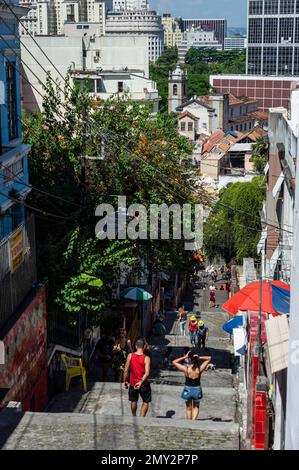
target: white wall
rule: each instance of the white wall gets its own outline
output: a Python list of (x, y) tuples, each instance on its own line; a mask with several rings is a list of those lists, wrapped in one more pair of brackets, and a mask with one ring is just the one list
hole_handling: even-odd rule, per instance
[[(299, 176), (299, 145), (297, 145), (297, 156), (296, 190), (294, 218), (294, 238), (292, 262), (291, 287), (290, 325), (289, 348), (289, 360), (287, 384), (287, 400), (286, 423), (286, 450), (299, 450), (299, 402), (298, 398), (299, 382), (299, 288), (298, 290), (299, 282), (299, 190), (298, 186)], [(296, 136), (299, 137), (299, 90), (292, 97), (292, 116), (291, 125)]]
[[(89, 43), (89, 39), (85, 38), (84, 40), (89, 48), (87, 53), (86, 64), (87, 69), (95, 72), (100, 67), (104, 70), (112, 70), (115, 76), (114, 81), (114, 86), (118, 79), (117, 72), (128, 66), (129, 71), (136, 70), (136, 76), (129, 82), (135, 91), (139, 90), (141, 94), (146, 86), (150, 87), (149, 91), (153, 91), (153, 87), (148, 79), (149, 69), (147, 42), (147, 37), (122, 37), (114, 36), (113, 38), (102, 36)], [(63, 81), (58, 72), (50, 63), (30, 37), (24, 37), (22, 42), (32, 54), (33, 58), (29, 53), (24, 46), (21, 50), (23, 60), (30, 68), (32, 72), (24, 65), (24, 71), (30, 84), (34, 86), (36, 90), (29, 86), (27, 82), (23, 80), (23, 104), (25, 109), (29, 111), (36, 109), (42, 109), (42, 99), (38, 92), (44, 94), (42, 83), (46, 84), (46, 72), (37, 64), (40, 63), (46, 71), (50, 72), (53, 79), (58, 79), (62, 82)], [(84, 67), (83, 50), (81, 37), (48, 37), (36, 37), (35, 39), (47, 56), (54, 64), (64, 78), (70, 67), (75, 70), (82, 71)], [(97, 51), (100, 51), (100, 60), (97, 62), (93, 61)]]

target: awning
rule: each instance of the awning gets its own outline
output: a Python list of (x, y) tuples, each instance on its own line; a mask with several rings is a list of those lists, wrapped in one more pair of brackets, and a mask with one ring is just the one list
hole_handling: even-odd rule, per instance
[(265, 325), (267, 340), (267, 345), (269, 352), (269, 357), (271, 370), (272, 374), (287, 368), (288, 366), (289, 333), (289, 327), (287, 317), (286, 315), (282, 315), (275, 318), (271, 317), (265, 321)]
[(243, 326), (243, 315), (238, 315), (231, 319), (223, 325), (223, 330), (232, 335), (233, 329)]
[(288, 291), (277, 286), (273, 285), (272, 288), (272, 300), (273, 306), (276, 311), (280, 313), (289, 313), (290, 311), (290, 291)]

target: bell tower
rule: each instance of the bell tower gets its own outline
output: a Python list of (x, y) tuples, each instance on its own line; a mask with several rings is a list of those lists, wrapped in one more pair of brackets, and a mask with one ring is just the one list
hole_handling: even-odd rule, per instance
[(181, 69), (178, 64), (175, 71), (169, 73), (168, 99), (168, 113), (176, 112), (176, 108), (180, 106), (187, 101), (187, 73)]

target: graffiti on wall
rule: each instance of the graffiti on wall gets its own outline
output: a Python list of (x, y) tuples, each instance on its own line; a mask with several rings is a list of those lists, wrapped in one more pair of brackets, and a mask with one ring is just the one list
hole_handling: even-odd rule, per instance
[(0, 388), (8, 388), (9, 391), (5, 398), (6, 401), (10, 400), (23, 402), (32, 391), (38, 383), (42, 374), (47, 369), (47, 348), (46, 325), (46, 306), (45, 291), (43, 287), (37, 294), (31, 303), (27, 307), (3, 339), (4, 349), (4, 365), (0, 365)]

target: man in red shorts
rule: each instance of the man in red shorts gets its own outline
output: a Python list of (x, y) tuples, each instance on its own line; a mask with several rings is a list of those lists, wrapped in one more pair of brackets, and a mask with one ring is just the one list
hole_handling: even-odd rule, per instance
[[(140, 414), (143, 418), (146, 416), (151, 400), (151, 389), (148, 380), (150, 373), (150, 369), (151, 361), (149, 356), (145, 355), (146, 342), (143, 338), (139, 338), (136, 342), (135, 347), (136, 351), (128, 355), (125, 367), (124, 378), (125, 387), (129, 389), (129, 400), (131, 403), (132, 416), (136, 416), (139, 394), (143, 402)], [(129, 383), (127, 381), (130, 376)]]

